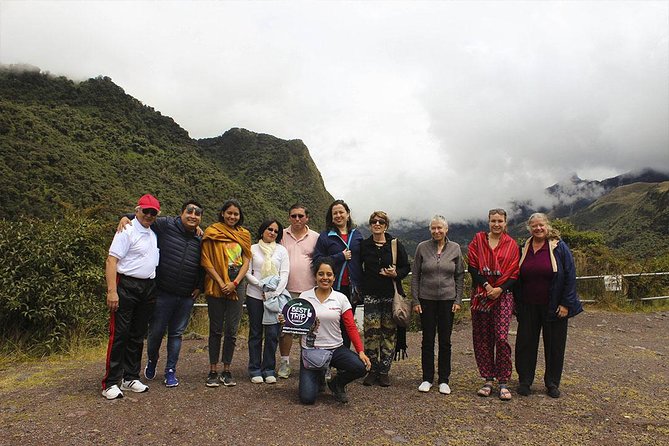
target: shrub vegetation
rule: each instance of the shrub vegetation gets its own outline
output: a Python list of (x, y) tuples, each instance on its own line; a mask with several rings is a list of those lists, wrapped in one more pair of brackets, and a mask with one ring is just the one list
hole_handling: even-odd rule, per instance
[(69, 215), (62, 220), (42, 221), (30, 219), (0, 220), (0, 251), (4, 254), (0, 258), (0, 339), (11, 349), (24, 350), (37, 355), (62, 351), (67, 348), (72, 337), (97, 340), (105, 330), (107, 317), (106, 307), (102, 301), (104, 297), (104, 262), (105, 254), (103, 239), (109, 238), (98, 223), (90, 219)]

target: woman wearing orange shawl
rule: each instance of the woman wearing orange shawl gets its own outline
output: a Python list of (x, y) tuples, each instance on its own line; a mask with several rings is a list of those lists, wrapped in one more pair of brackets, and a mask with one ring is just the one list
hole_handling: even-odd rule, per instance
[[(240, 284), (248, 269), (251, 256), (251, 237), (249, 231), (242, 227), (243, 215), (240, 204), (235, 200), (229, 200), (224, 203), (219, 214), (219, 222), (213, 224), (206, 229), (202, 241), (201, 264), (207, 272), (204, 283), (209, 319), (209, 334), (208, 345), (210, 364), (210, 370), (206, 383), (207, 387), (219, 387), (219, 382), (227, 386), (234, 386), (236, 383), (230, 371), (230, 365), (233, 357), (239, 323), (241, 318), (244, 295)], [(218, 375), (218, 364), (221, 353), (221, 339), (225, 324), (225, 333), (222, 350), (223, 372)]]
[(506, 232), (506, 212), (502, 209), (489, 210), (489, 232), (478, 232), (469, 246), (468, 257), (469, 269), (472, 279), (472, 295), (471, 308), (474, 352), (479, 371), (486, 383), (476, 392), (483, 397), (490, 396), (495, 379), (499, 384), (499, 398), (504, 401), (512, 399), (507, 384), (512, 374), (511, 348), (508, 342), (508, 334), (513, 308), (513, 296), (510, 290), (518, 277), (519, 269), (519, 250), (517, 244)]

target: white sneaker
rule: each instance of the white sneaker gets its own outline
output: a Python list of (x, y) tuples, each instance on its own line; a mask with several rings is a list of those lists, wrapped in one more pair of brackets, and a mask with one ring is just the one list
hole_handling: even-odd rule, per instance
[(111, 400), (119, 398), (123, 398), (123, 394), (122, 392), (117, 385), (113, 385), (113, 386), (107, 388), (103, 390), (102, 389), (102, 394), (106, 399)]
[(256, 384), (263, 383), (263, 381), (264, 381), (262, 376), (253, 376), (252, 378), (251, 376), (250, 382)]
[(418, 388), (419, 391), (422, 392), (429, 392), (430, 388), (431, 390), (432, 384), (429, 382), (426, 381), (422, 382)]
[(278, 381), (277, 380), (275, 376), (269, 376), (265, 377), (265, 383), (270, 384), (274, 384)]
[(281, 360), (281, 362), (277, 372), (278, 376), (281, 378), (287, 379), (290, 376), (291, 372), (291, 368), (289, 362), (286, 360)]
[(449, 395), (447, 394), (451, 394), (451, 390), (448, 384), (446, 383), (441, 383), (439, 386), (439, 393)]
[(129, 381), (123, 380), (121, 386), (121, 390), (129, 390), (136, 393), (141, 393), (145, 392), (149, 390), (149, 386), (142, 383), (138, 380), (131, 380)]

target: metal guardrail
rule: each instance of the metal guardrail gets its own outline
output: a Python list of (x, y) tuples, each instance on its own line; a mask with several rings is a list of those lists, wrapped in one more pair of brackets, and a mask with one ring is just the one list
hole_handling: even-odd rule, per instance
[[(581, 276), (577, 276), (575, 280), (582, 280), (603, 279), (607, 277), (614, 276), (628, 278), (634, 277), (655, 276), (660, 276), (669, 275), (669, 272), (654, 272), (652, 273), (632, 273), (613, 275), (603, 275)], [(669, 299), (669, 294), (664, 296), (657, 296), (645, 297), (637, 299), (627, 299), (627, 301), (647, 301)], [(587, 303), (597, 303), (597, 300), (591, 299), (584, 299), (580, 302)], [(194, 307), (207, 307), (207, 303), (195, 303)], [(462, 302), (470, 302), (471, 298), (464, 298)], [(465, 272), (469, 272), (466, 269)]]
[[(576, 281), (577, 280), (601, 279), (605, 280), (610, 277), (621, 278), (634, 278), (638, 277), (659, 276), (664, 276), (669, 275), (669, 272), (654, 272), (652, 273), (632, 273), (612, 275), (602, 275), (584, 276), (576, 277)], [(649, 301), (656, 300), (669, 299), (669, 295), (664, 296), (654, 296), (644, 297), (636, 299), (625, 299), (629, 302), (640, 301)], [(582, 299), (581, 302), (586, 303), (596, 303), (598, 300), (590, 299)]]

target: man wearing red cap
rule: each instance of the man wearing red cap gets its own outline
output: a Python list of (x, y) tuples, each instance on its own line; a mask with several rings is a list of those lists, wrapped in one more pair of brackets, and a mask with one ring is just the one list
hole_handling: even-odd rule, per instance
[(149, 193), (139, 199), (135, 212), (135, 217), (127, 229), (115, 235), (106, 261), (107, 305), (110, 311), (110, 333), (106, 361), (106, 373), (102, 381), (102, 395), (109, 400), (123, 397), (123, 390), (141, 393), (147, 391), (148, 387), (139, 381), (140, 365), (143, 348), (143, 341), (146, 334), (148, 322), (153, 309), (155, 285), (154, 280), (159, 259), (156, 234), (149, 228), (155, 221), (160, 209), (160, 202)]

